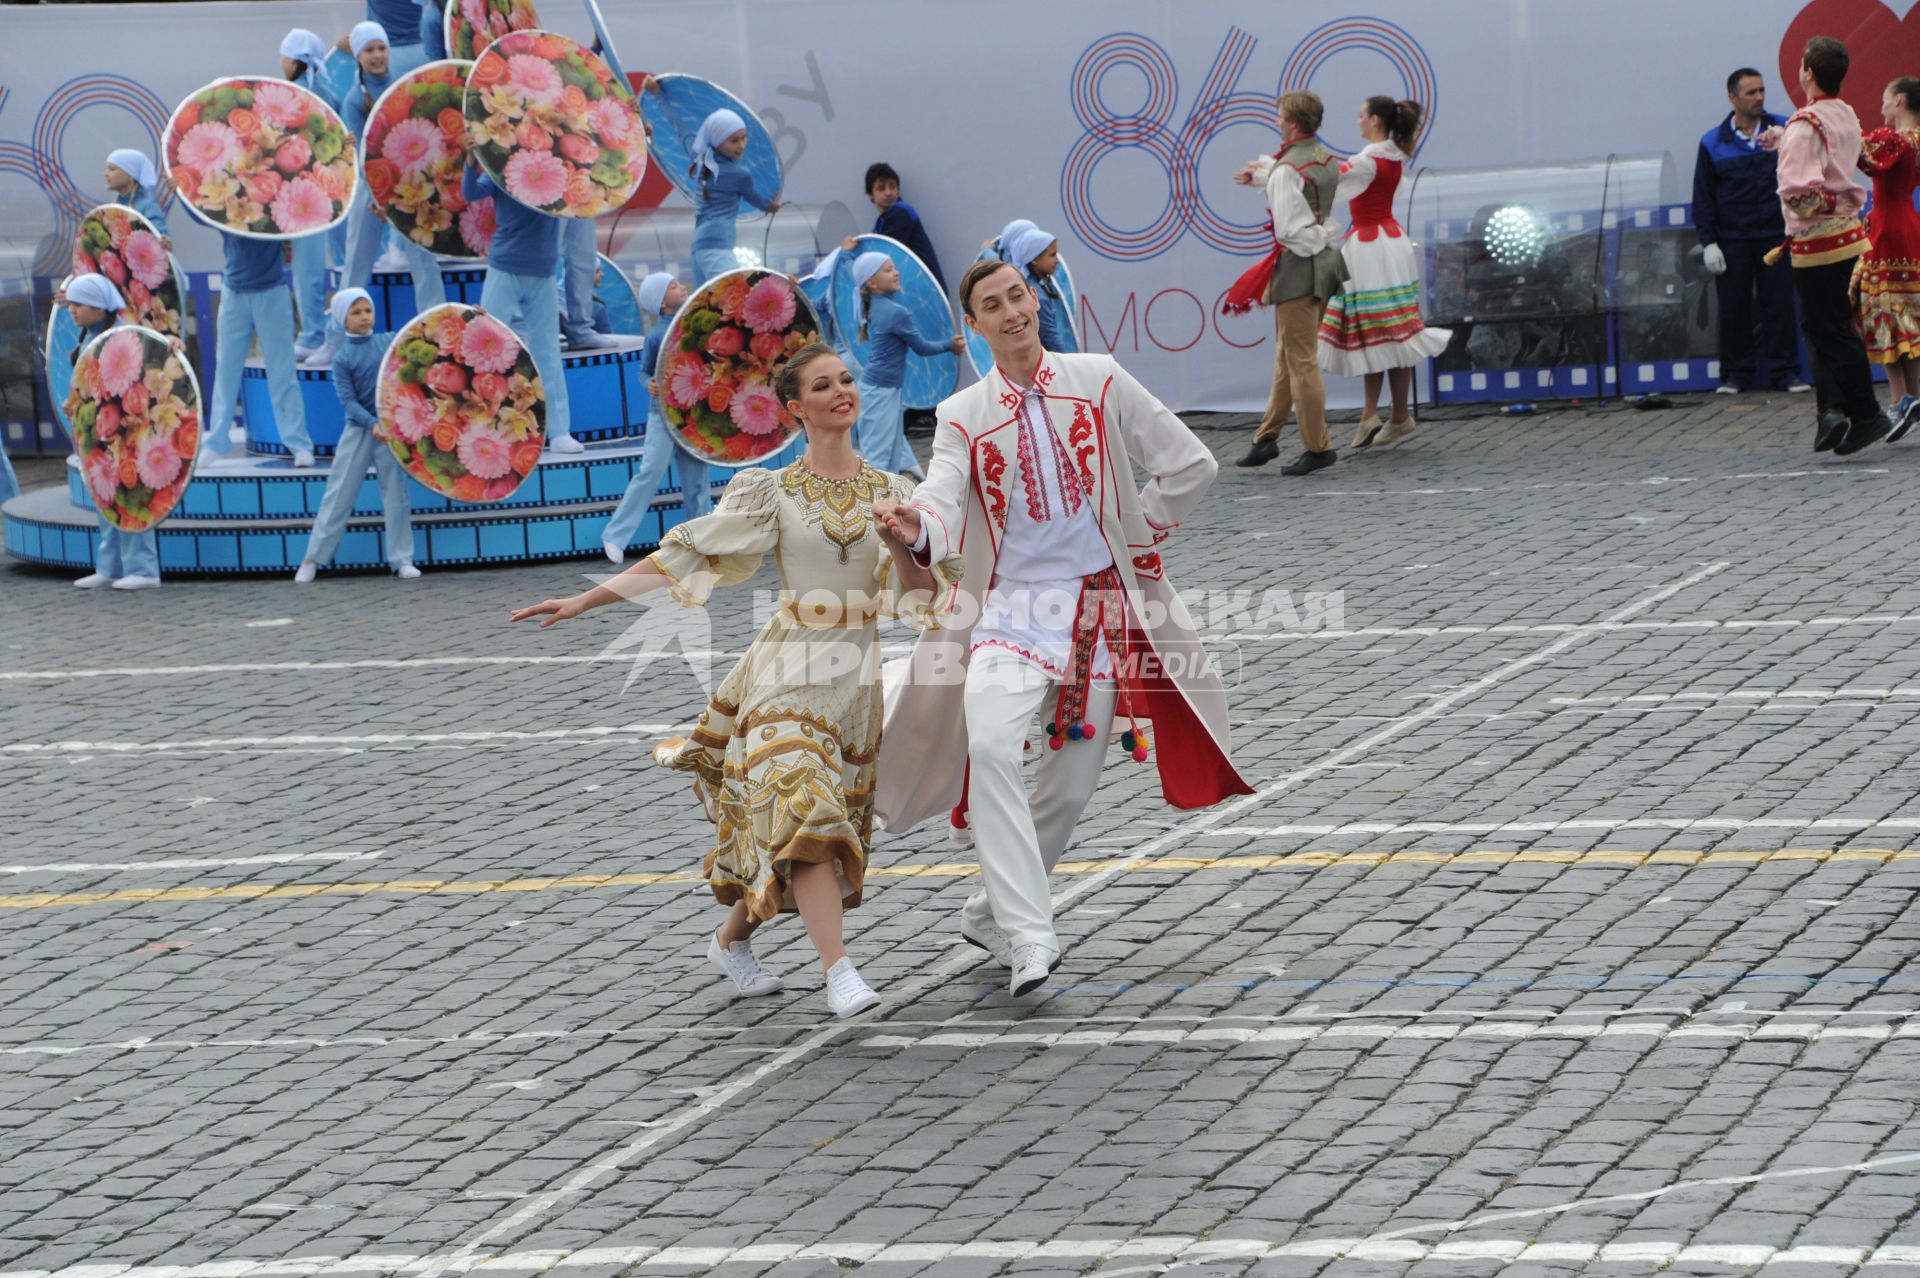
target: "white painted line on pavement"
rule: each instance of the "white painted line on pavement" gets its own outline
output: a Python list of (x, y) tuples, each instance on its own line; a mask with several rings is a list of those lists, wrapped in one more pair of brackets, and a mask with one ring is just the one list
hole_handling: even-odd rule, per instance
[(350, 753), (391, 746), (444, 745), (505, 745), (536, 744), (568, 739), (642, 737), (691, 728), (691, 724), (654, 723), (560, 729), (472, 731), (409, 734), (303, 735), (193, 739), (152, 742), (106, 741), (57, 741), (0, 745), (0, 755), (61, 755), (184, 752), (269, 752), (319, 746)]
[(1207, 634), (1203, 638), (1230, 638), (1238, 640), (1286, 641), (1389, 636), (1425, 637), (1463, 635), (1570, 634), (1651, 631), (1743, 632), (1764, 629), (1826, 628), (1856, 626), (1881, 626), (1920, 622), (1920, 613), (1904, 614), (1871, 614), (1793, 619), (1740, 618), (1661, 621), (1606, 621), (1591, 623), (1558, 623), (1384, 627)]
[(1411, 834), (1454, 834), (1474, 836), (1505, 833), (1553, 833), (1574, 831), (1667, 830), (1679, 831), (1712, 830), (1736, 831), (1753, 829), (1862, 831), (1875, 829), (1920, 830), (1920, 818), (1825, 817), (1821, 818), (1678, 818), (1648, 817), (1611, 819), (1527, 820), (1495, 822), (1313, 823), (1231, 826), (1196, 832), (1199, 837), (1268, 837), (1291, 836), (1330, 837)]
[(1308, 485), (1287, 488), (1284, 498), (1277, 490), (1234, 498), (1236, 502), (1288, 500), (1300, 495), (1318, 497), (1355, 496), (1427, 496), (1517, 492), (1564, 489), (1589, 490), (1618, 487), (1660, 488), (1714, 482), (1831, 477), (1852, 477), (1890, 474), (1890, 468), (1829, 467), (1820, 469), (1782, 472), (1760, 472), (1705, 476), (1651, 476), (1634, 479), (1570, 481), (1551, 481), (1513, 485), (1467, 486), (1448, 488), (1321, 489)]
[(1717, 692), (1682, 692), (1590, 697), (1555, 697), (1550, 700), (1555, 704), (1573, 706), (1660, 703), (1676, 701), (1761, 701), (1777, 699), (1821, 700), (1843, 698), (1877, 699), (1920, 698), (1920, 687), (1872, 688), (1847, 688), (1833, 689), (1742, 689)]
[(267, 854), (233, 858), (181, 858), (119, 863), (68, 862), (40, 864), (0, 865), (0, 875), (68, 874), (221, 868), (316, 862), (361, 862), (377, 859), (387, 854), (381, 851)]

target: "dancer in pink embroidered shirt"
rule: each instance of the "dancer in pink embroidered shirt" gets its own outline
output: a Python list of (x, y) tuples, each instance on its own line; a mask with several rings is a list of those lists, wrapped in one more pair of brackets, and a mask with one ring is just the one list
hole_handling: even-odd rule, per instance
[(1769, 131), (1762, 144), (1778, 147), (1777, 180), (1788, 236), (1784, 249), (1790, 251), (1803, 332), (1814, 367), (1818, 414), (1814, 449), (1847, 456), (1887, 436), (1893, 430), (1874, 390), (1865, 345), (1853, 319), (1849, 288), (1855, 259), (1867, 251), (1868, 241), (1861, 214), (1866, 195), (1852, 176), (1862, 151), (1862, 130), (1853, 109), (1839, 96), (1850, 61), (1845, 44), (1829, 36), (1808, 41), (1798, 77), (1808, 104), (1793, 114), (1783, 128)]

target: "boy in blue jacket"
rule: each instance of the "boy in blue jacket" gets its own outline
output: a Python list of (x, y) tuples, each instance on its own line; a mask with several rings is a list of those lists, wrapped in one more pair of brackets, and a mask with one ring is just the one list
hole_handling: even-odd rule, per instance
[(946, 287), (937, 256), (917, 211), (900, 199), (900, 177), (890, 164), (883, 161), (868, 166), (865, 177), (867, 196), (878, 212), (873, 234), (886, 236), (900, 242), (927, 265), (944, 292)]

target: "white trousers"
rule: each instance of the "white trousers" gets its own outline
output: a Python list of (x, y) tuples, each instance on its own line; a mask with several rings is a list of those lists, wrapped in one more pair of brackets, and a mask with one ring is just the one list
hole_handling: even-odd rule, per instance
[(1053, 751), (1043, 735), (1038, 736), (1035, 787), (1029, 800), (1022, 772), (1024, 745), (1038, 711), (1044, 724), (1055, 710), (1060, 686), (1056, 677), (1012, 651), (987, 646), (971, 655), (965, 688), (970, 770), (968, 810), (985, 887), (968, 900), (963, 912), (974, 924), (996, 921), (1014, 945), (1039, 944), (1058, 952), (1048, 875), (1070, 843), (1075, 826), (1097, 786), (1110, 737), (1116, 694), (1113, 682), (1094, 682), (1085, 714), (1096, 730), (1093, 740), (1070, 741)]

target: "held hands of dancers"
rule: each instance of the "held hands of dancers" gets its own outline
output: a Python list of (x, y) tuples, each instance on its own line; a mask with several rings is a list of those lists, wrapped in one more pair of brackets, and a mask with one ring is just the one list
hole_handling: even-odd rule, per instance
[(909, 551), (918, 541), (921, 534), (920, 516), (913, 507), (884, 496), (874, 499), (872, 512), (877, 534), (887, 541)]

